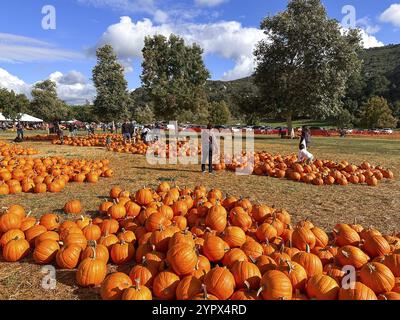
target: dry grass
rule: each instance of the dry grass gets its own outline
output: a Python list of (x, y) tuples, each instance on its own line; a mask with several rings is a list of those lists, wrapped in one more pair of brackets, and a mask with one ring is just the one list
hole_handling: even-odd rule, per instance
[[(109, 158), (116, 175), (111, 179), (103, 179), (96, 185), (69, 183), (63, 193), (42, 195), (26, 194), (0, 197), (0, 208), (17, 202), (30, 210), (38, 217), (47, 212), (56, 212), (63, 216), (61, 209), (67, 200), (74, 198), (81, 200), (88, 214), (95, 215), (99, 205), (107, 195), (112, 186), (119, 185), (131, 191), (136, 190), (144, 185), (154, 187), (163, 179), (169, 179), (182, 186), (186, 185), (192, 187), (201, 183), (209, 188), (217, 187), (229, 194), (248, 197), (254, 201), (259, 201), (287, 209), (295, 220), (309, 218), (319, 226), (330, 229), (338, 222), (352, 222), (356, 217), (358, 222), (366, 226), (374, 226), (387, 233), (400, 230), (400, 180), (382, 182), (377, 188), (360, 185), (321, 187), (266, 177), (254, 176), (238, 176), (231, 172), (219, 172), (215, 175), (202, 175), (197, 165), (162, 165), (155, 166), (149, 165), (144, 157), (133, 155), (108, 152), (101, 148), (75, 148), (67, 146), (54, 146), (46, 142), (24, 143), (39, 150), (42, 155), (62, 155), (67, 157), (100, 158)], [(40, 284), (44, 275), (40, 272), (41, 268), (27, 259), (21, 263), (13, 264), (0, 261), (0, 299), (98, 299), (97, 289), (80, 289), (75, 284), (75, 273), (70, 271), (57, 270), (57, 286), (55, 290), (43, 290)], [(396, 177), (400, 177), (400, 142), (391, 139), (315, 138), (310, 152), (322, 159), (345, 160), (358, 164), (365, 160), (392, 169)], [(296, 152), (297, 143), (270, 137), (256, 140), (256, 149), (281, 154)], [(130, 266), (124, 266), (123, 270), (128, 271)]]

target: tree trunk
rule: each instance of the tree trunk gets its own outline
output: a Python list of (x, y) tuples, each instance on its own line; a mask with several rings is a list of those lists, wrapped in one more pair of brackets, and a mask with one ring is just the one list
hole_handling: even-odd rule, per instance
[(287, 135), (290, 136), (293, 126), (292, 123), (292, 114), (290, 114), (292, 113), (288, 114), (286, 121), (287, 122), (287, 126), (288, 130)]

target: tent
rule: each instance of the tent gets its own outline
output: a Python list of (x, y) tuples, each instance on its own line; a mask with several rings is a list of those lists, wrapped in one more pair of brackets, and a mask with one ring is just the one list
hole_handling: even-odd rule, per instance
[[(40, 123), (44, 122), (43, 120), (29, 115), (27, 114), (20, 114), (20, 119), (18, 119), (22, 122), (36, 123)], [(5, 118), (1, 112), (0, 115), (0, 121), (11, 122), (13, 122), (13, 120)]]
[(22, 114), (20, 120), (22, 122), (27, 122), (36, 123), (43, 122), (43, 120), (26, 114)]

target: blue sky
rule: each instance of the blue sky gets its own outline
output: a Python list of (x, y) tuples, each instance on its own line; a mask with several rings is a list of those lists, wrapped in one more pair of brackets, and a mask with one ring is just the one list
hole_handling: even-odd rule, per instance
[[(115, 47), (121, 61), (126, 69), (126, 75), (130, 89), (140, 86), (140, 54), (144, 36), (150, 34), (159, 33), (167, 35), (172, 32), (179, 34), (189, 42), (197, 42), (205, 48), (204, 60), (214, 79), (232, 80), (249, 75), (255, 66), (252, 54), (254, 45), (265, 36), (258, 28), (261, 20), (269, 13), (274, 14), (284, 9), (288, 2), (283, 0), (107, 0), (2, 0), (0, 14), (0, 86), (29, 93), (32, 83), (49, 78), (57, 82), (60, 97), (72, 103), (80, 103), (86, 99), (92, 99), (95, 92), (90, 80), (92, 69), (96, 61), (93, 53), (96, 47), (105, 43), (110, 43)], [(329, 15), (341, 21), (343, 17), (342, 8), (347, 5), (352, 5), (355, 9), (357, 26), (363, 29), (364, 43), (367, 48), (392, 43), (399, 43), (400, 27), (400, 2), (385, 0), (323, 0)], [(42, 29), (42, 7), (50, 4), (56, 9), (56, 30), (46, 30)]]

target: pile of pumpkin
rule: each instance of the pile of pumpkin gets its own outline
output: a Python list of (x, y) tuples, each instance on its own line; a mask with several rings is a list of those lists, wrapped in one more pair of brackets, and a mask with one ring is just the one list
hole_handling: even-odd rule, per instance
[(62, 191), (67, 183), (72, 182), (82, 182), (97, 183), (100, 177), (108, 178), (113, 176), (113, 170), (109, 168), (109, 160), (94, 160), (68, 159), (61, 157), (34, 158), (30, 157), (4, 157), (0, 162), (0, 195), (16, 194), (23, 192), (43, 193), (50, 192), (56, 193)]
[(329, 160), (316, 160), (312, 163), (299, 163), (296, 155), (291, 155), (283, 156), (278, 154), (274, 155), (264, 152), (257, 152), (252, 154), (244, 153), (240, 155), (232, 156), (227, 155), (221, 158), (221, 163), (213, 166), (217, 170), (222, 170), (226, 169), (232, 171), (242, 170), (251, 174), (258, 175), (264, 175), (281, 179), (285, 178), (291, 180), (320, 186), (323, 185), (331, 185), (336, 184), (344, 186), (351, 184), (366, 184), (370, 186), (377, 186), (380, 180), (385, 179), (393, 179), (394, 175), (391, 170), (365, 162), (358, 166), (350, 163), (344, 160), (339, 163)]
[[(152, 155), (162, 158), (166, 158), (184, 156), (196, 156), (201, 154), (201, 147), (197, 146), (197, 151), (190, 147), (189, 140), (178, 141), (176, 145), (176, 150), (171, 149), (171, 144), (167, 144), (157, 141), (153, 143), (149, 146), (139, 139), (134, 143), (124, 142), (122, 135), (118, 134), (97, 134), (95, 135), (76, 137), (65, 137), (63, 143), (65, 145), (85, 147), (107, 147), (107, 150), (120, 153), (128, 153), (146, 155), (149, 148)], [(52, 142), (54, 144), (61, 144), (62, 142), (55, 138)], [(111, 137), (111, 144), (107, 146), (106, 141), (107, 137)]]
[[(53, 139), (51, 144), (59, 145), (63, 144), (65, 145), (83, 147), (107, 147), (107, 150), (120, 153), (128, 153), (145, 155), (147, 150), (147, 145), (143, 143), (139, 138), (136, 143), (132, 143), (124, 142), (122, 135), (118, 134), (94, 134), (96, 135), (73, 137), (65, 137), (62, 143), (59, 139)], [(107, 137), (111, 137), (111, 144), (107, 145), (106, 141)]]
[(22, 155), (26, 156), (27, 155), (34, 155), (38, 154), (38, 151), (31, 148), (25, 148), (19, 145), (15, 144), (10, 144), (3, 142), (0, 141), (0, 157), (9, 157)]
[(39, 135), (34, 135), (26, 136), (24, 139), (24, 140), (29, 141), (52, 141), (57, 139), (58, 137), (58, 135), (56, 134), (37, 134)]
[[(376, 229), (363, 227), (357, 224), (337, 224), (331, 233), (327, 233), (307, 220), (298, 222), (296, 226), (291, 227), (291, 217), (287, 211), (253, 203), (249, 199), (223, 195), (220, 189), (207, 190), (202, 185), (193, 189), (174, 187), (163, 181), (155, 190), (144, 188), (132, 193), (115, 186), (110, 192), (110, 199), (100, 204), (98, 217), (92, 218), (82, 215), (82, 204), (76, 199), (65, 204), (65, 213), (78, 215), (76, 219), (61, 222), (58, 216), (51, 213), (43, 215), (39, 220), (25, 214), (25, 209), (17, 205), (10, 206), (0, 218), (0, 243), (4, 260), (12, 262), (19, 261), (31, 253), (34, 261), (39, 264), (54, 264), (61, 269), (76, 269), (76, 283), (82, 287), (98, 287), (102, 299), (148, 300), (153, 299), (233, 300), (284, 299), (391, 300), (400, 299), (400, 235), (383, 235)], [(346, 276), (343, 266), (351, 266), (355, 269), (353, 286), (342, 286), (342, 281)], [(128, 273), (117, 272), (107, 275), (108, 264), (125, 265), (130, 269)]]

